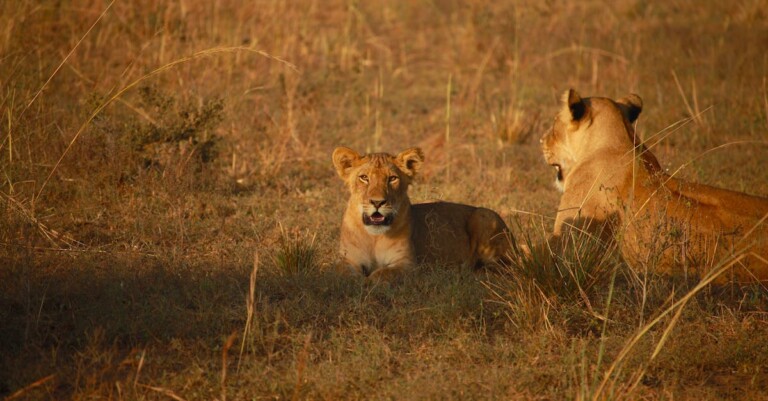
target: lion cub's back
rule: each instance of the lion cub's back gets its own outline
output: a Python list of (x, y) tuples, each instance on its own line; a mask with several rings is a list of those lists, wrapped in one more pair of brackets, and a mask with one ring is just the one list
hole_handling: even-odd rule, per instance
[(468, 205), (446, 202), (430, 202), (412, 205), (412, 237), (416, 259), (420, 263), (433, 263), (459, 265), (467, 263), (472, 259), (471, 239), (468, 230), (468, 220), (479, 208)]

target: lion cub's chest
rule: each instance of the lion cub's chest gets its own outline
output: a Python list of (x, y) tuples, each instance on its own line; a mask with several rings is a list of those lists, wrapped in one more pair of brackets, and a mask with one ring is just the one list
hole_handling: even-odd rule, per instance
[(373, 236), (361, 233), (350, 238), (342, 238), (341, 250), (349, 264), (362, 273), (367, 275), (378, 269), (387, 267), (412, 265), (414, 263), (412, 247), (408, 235), (393, 237), (382, 235)]

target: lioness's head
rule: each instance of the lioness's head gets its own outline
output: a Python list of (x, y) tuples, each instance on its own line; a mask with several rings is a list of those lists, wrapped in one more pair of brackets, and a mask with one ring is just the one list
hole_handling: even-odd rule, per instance
[(339, 147), (334, 150), (332, 158), (337, 172), (346, 183), (351, 193), (350, 202), (357, 204), (361, 216), (361, 220), (367, 231), (373, 235), (384, 234), (394, 222), (399, 211), (411, 205), (407, 193), (408, 187), (424, 159), (421, 149), (417, 148), (410, 148), (395, 156), (385, 153), (377, 153), (361, 155), (351, 149), (344, 147)]
[(642, 100), (638, 95), (631, 94), (617, 101), (606, 98), (582, 98), (575, 90), (571, 89), (562, 96), (563, 107), (554, 120), (553, 128), (542, 136), (540, 141), (546, 162), (556, 169), (556, 184), (561, 191), (564, 189), (564, 182), (574, 165), (606, 151), (630, 151), (640, 144), (634, 134), (634, 124), (642, 110)]

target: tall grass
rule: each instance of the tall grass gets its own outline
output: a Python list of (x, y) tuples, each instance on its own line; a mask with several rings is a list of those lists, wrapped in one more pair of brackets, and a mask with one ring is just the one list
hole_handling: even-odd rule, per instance
[(106, 2), (0, 2), (0, 206), (0, 380), (0, 396), (10, 399), (577, 399), (757, 398), (766, 392), (766, 294), (764, 288), (711, 287), (642, 273), (647, 266), (628, 268), (610, 248), (578, 233), (554, 256), (545, 249), (502, 271), (471, 272), (444, 266), (423, 266), (394, 287), (376, 287), (320, 268), (335, 261), (344, 190), (330, 165), (330, 151), (338, 145), (389, 152), (420, 144), (428, 150), (424, 177), (411, 188), (414, 202), (437, 198), (485, 206), (500, 211), (523, 243), (538, 244), (551, 229), (552, 220), (536, 217), (515, 226), (513, 210), (552, 218), (559, 196), (551, 187), (551, 171), (542, 163), (537, 138), (548, 127), (563, 88), (613, 97), (636, 91), (646, 104), (638, 131), (674, 175), (766, 196), (764, 137), (767, 111), (763, 49), (765, 18), (757, 2), (596, 2), (388, 1), (274, 2)]

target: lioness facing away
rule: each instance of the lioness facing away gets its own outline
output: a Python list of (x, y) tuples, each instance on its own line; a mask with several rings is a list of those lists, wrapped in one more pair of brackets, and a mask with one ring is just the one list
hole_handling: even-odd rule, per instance
[(372, 281), (395, 281), (401, 272), (419, 263), (431, 263), (454, 264), (473, 267), (488, 263), (493, 263), (505, 258), (511, 247), (512, 241), (508, 227), (497, 213), (489, 209), (446, 202), (411, 204), (408, 195), (408, 187), (425, 159), (420, 148), (410, 148), (395, 156), (385, 153), (361, 155), (345, 146), (334, 149), (332, 159), (337, 172), (347, 185), (350, 195), (342, 222), (340, 240), (340, 249), (346, 269), (368, 277)]
[(542, 137), (541, 142), (545, 160), (556, 169), (557, 183), (562, 193), (551, 244), (555, 246), (574, 230), (585, 231), (608, 241), (616, 240), (623, 258), (633, 267), (650, 266), (663, 273), (704, 275), (719, 264), (733, 260), (737, 261), (719, 281), (725, 278), (737, 281), (768, 281), (768, 199), (681, 180), (664, 172), (655, 156), (636, 137), (633, 124), (642, 110), (641, 98), (633, 94), (617, 101), (600, 97), (583, 98), (573, 89), (563, 95), (563, 107), (555, 119), (553, 128)]

